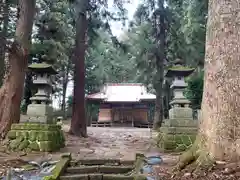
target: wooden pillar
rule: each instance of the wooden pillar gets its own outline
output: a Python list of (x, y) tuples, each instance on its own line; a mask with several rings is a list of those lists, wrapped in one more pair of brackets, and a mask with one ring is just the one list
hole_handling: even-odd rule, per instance
[(133, 109), (134, 109), (132, 104), (131, 109), (131, 115), (132, 127), (134, 127), (134, 123), (133, 114)]
[(113, 126), (114, 118), (114, 109), (112, 105), (111, 106), (111, 128)]

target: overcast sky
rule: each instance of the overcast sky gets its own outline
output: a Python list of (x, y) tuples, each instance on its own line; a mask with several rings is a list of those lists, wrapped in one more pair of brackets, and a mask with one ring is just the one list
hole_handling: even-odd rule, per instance
[[(127, 9), (128, 15), (128, 19), (131, 20), (133, 19), (133, 16), (139, 3), (142, 0), (127, 0), (131, 2), (129, 3), (127, 3), (123, 6)], [(122, 24), (122, 22), (111, 22), (111, 26), (113, 34), (118, 37), (122, 34), (127, 27), (123, 27)], [(109, 0), (109, 5), (112, 6), (112, 4), (113, 0)], [(114, 9), (113, 10), (114, 12)], [(127, 23), (126, 24), (127, 26)]]
[[(139, 3), (142, 1), (140, 0), (127, 0), (125, 1), (130, 1), (130, 3), (127, 3), (123, 6), (127, 9), (128, 15), (128, 19), (131, 20), (133, 19), (133, 16)], [(122, 22), (112, 22), (110, 23), (113, 35), (119, 37), (121, 36), (127, 28), (128, 27), (123, 27)], [(67, 97), (71, 95), (72, 95), (73, 87), (73, 81), (69, 82), (66, 94), (66, 98)], [(54, 108), (58, 108), (59, 106), (59, 99), (53, 99), (53, 106)], [(108, 0), (109, 2), (109, 6), (112, 11), (114, 11), (114, 7), (112, 6), (113, 4), (113, 0)], [(127, 26), (127, 23), (126, 24)]]

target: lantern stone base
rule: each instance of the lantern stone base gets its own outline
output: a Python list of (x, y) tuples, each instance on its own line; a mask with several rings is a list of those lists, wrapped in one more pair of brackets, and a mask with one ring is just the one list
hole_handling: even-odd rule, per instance
[(52, 123), (52, 118), (53, 108), (51, 106), (44, 104), (29, 104), (27, 110), (27, 114), (29, 118), (23, 119), (21, 119), (21, 122), (34, 122), (39, 123), (37, 122), (44, 123)]
[(166, 119), (164, 123), (162, 127), (161, 127), (157, 137), (156, 138), (157, 144), (161, 151), (165, 152), (169, 152), (183, 151), (189, 148), (194, 142), (197, 134), (198, 128), (198, 123), (196, 120), (182, 119)]
[(61, 127), (55, 124), (51, 124), (31, 123), (20, 123), (18, 124), (12, 124), (11, 129), (8, 133), (7, 136), (9, 140), (9, 144), (8, 146), (9, 150), (18, 151), (26, 151), (28, 152), (33, 151), (37, 151), (50, 152), (58, 150), (63, 147), (65, 146), (65, 140)]
[(49, 124), (53, 124), (54, 122), (52, 117), (46, 116), (35, 116), (37, 117), (33, 116), (31, 116), (25, 115), (27, 116), (23, 116), (25, 117), (20, 119), (20, 123), (34, 123)]
[(173, 108), (169, 110), (169, 118), (172, 119), (189, 119), (189, 120), (193, 119), (193, 112), (191, 108), (187, 107), (173, 107)]

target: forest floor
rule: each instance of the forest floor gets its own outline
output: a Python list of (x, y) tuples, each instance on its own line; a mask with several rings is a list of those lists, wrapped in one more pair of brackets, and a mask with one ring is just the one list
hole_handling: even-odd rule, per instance
[(9, 167), (13, 165), (24, 163), (23, 161), (42, 161), (50, 159), (53, 160), (57, 160), (62, 154), (67, 152), (72, 154), (73, 159), (94, 158), (118, 159), (129, 160), (135, 160), (135, 153), (143, 153), (146, 155), (159, 155), (163, 161), (160, 165), (154, 165), (154, 175), (159, 176), (161, 180), (166, 180), (170, 179), (177, 180), (222, 180), (220, 179), (229, 180), (240, 179), (240, 171), (238, 174), (239, 166), (235, 164), (227, 165), (220, 165), (213, 171), (207, 173), (203, 171), (198, 175), (191, 173), (189, 167), (178, 175), (173, 177), (171, 171), (178, 160), (179, 154), (159, 153), (155, 148), (151, 148), (152, 136), (151, 130), (146, 128), (115, 128), (93, 127), (88, 127), (88, 138), (80, 138), (72, 136), (67, 133), (69, 129), (69, 123), (65, 122), (63, 125), (63, 131), (65, 132), (66, 142), (66, 147), (55, 153), (33, 153), (29, 154), (21, 153), (12, 153), (0, 152), (0, 175)]

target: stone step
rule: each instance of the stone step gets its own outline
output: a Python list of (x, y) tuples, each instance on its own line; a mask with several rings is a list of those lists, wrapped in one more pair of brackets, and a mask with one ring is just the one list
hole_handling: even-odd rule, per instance
[(103, 165), (99, 166), (94, 165), (96, 166), (84, 166), (68, 167), (65, 172), (67, 173), (74, 174), (79, 174), (96, 173), (114, 174), (121, 174), (126, 173), (133, 170), (135, 168), (132, 166), (107, 166)]
[(129, 176), (113, 174), (78, 174), (76, 175), (65, 175), (60, 177), (60, 180), (146, 180), (148, 179), (144, 176)]
[(109, 165), (113, 166), (126, 165), (132, 165), (136, 162), (133, 160), (128, 160), (112, 159), (80, 159), (82, 160), (75, 161), (71, 161), (70, 164), (72, 166), (78, 166), (83, 165), (87, 166), (100, 165)]

